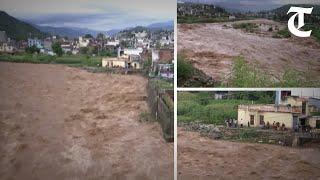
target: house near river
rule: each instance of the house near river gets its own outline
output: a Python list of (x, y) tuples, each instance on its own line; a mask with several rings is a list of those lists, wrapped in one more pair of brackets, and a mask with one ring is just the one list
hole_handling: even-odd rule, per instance
[(140, 49), (138, 50), (130, 50), (124, 49), (124, 50), (119, 47), (118, 49), (118, 53), (117, 57), (106, 57), (102, 58), (102, 67), (115, 68), (137, 69), (141, 69), (143, 68), (143, 64), (141, 56), (142, 51)]
[(280, 125), (284, 124), (286, 128), (291, 129), (298, 127), (309, 127), (313, 129), (320, 129), (320, 98), (312, 97), (304, 97), (288, 95), (285, 95), (285, 92), (282, 93), (278, 90), (276, 97), (275, 104), (271, 104), (261, 105), (257, 104), (247, 105), (238, 105), (238, 125), (240, 126), (261, 127), (267, 124), (271, 125), (278, 122)]

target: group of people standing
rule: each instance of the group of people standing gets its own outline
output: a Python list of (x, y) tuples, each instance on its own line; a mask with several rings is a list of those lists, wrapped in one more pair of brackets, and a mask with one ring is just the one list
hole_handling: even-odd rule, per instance
[(232, 118), (225, 120), (226, 126), (229, 127), (235, 128), (239, 125), (237, 125), (237, 120)]

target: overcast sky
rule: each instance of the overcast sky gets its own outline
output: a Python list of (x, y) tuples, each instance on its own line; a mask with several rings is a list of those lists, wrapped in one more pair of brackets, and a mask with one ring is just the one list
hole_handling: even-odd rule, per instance
[(188, 2), (195, 2), (206, 3), (210, 3), (222, 6), (222, 7), (230, 9), (235, 9), (247, 11), (251, 11), (268, 10), (279, 7), (286, 4), (320, 4), (320, 0), (181, 0), (179, 1)]
[(138, 25), (148, 25), (152, 23), (168, 21), (173, 20), (176, 12), (176, 0), (1, 0), (0, 5), (0, 9), (15, 17), (22, 19), (27, 20), (39, 25), (46, 25), (59, 27), (62, 26), (88, 28), (98, 30), (106, 30), (130, 27)]

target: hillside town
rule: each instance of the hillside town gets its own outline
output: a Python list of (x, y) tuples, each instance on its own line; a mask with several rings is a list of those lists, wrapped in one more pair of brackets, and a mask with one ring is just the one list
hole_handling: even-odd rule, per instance
[[(148, 68), (147, 70), (152, 70), (150, 75), (155, 76), (160, 76), (166, 78), (173, 79), (173, 59), (174, 35), (173, 30), (152, 30), (142, 27), (138, 27), (127, 30), (124, 30), (114, 35), (110, 36), (101, 33), (94, 37), (89, 34), (73, 39), (67, 37), (51, 36), (42, 39), (35, 37), (31, 37), (25, 40), (15, 40), (8, 37), (5, 31), (0, 31), (0, 54), (21, 54), (28, 52), (52, 56), (58, 56), (53, 47), (54, 44), (58, 44), (62, 51), (61, 54), (64, 54), (68, 56), (77, 55), (84, 55), (94, 57), (101, 57), (102, 66), (107, 68), (138, 69)], [(147, 68), (143, 65), (148, 64)], [(149, 64), (148, 61), (152, 61)]]

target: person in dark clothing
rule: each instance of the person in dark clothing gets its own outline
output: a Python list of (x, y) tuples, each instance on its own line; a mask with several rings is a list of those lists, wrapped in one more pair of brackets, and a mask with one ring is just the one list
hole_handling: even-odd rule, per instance
[(266, 129), (269, 129), (270, 127), (270, 125), (269, 120), (266, 125)]

